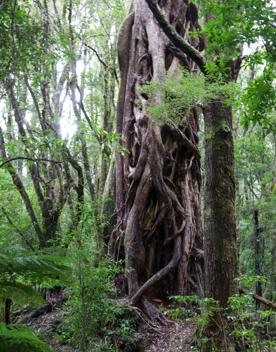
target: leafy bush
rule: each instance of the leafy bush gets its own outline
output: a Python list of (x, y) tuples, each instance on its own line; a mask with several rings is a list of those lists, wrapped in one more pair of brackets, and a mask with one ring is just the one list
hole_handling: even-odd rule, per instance
[[(270, 310), (260, 310), (256, 311), (256, 307), (254, 299), (250, 295), (242, 294), (236, 294), (229, 299), (227, 308), (223, 309), (219, 306), (218, 302), (210, 298), (206, 298), (202, 299), (196, 296), (174, 296), (170, 297), (173, 303), (165, 310), (170, 318), (180, 322), (192, 320), (196, 322), (197, 328), (192, 343), (196, 344), (195, 351), (203, 350), (208, 345), (210, 338), (208, 330), (211, 326), (212, 331), (211, 335), (218, 335), (221, 331), (231, 339), (237, 347), (237, 350), (242, 351), (256, 352), (263, 351), (270, 351), (275, 348), (276, 344), (272, 342), (271, 336), (267, 333), (271, 317), (276, 315)], [(249, 285), (256, 281), (256, 277), (249, 278), (244, 276), (239, 279), (239, 282), (246, 283)]]
[(208, 334), (208, 330), (211, 326), (213, 336), (217, 335), (221, 333), (224, 335), (229, 337), (239, 351), (259, 352), (260, 351), (269, 351), (276, 345), (272, 341), (270, 336), (266, 333), (270, 318), (273, 312), (269, 310), (264, 310), (256, 311), (255, 301), (253, 299), (250, 295), (240, 294), (236, 294), (229, 298), (228, 304), (227, 308), (224, 309), (219, 306), (218, 302), (210, 298), (206, 298), (201, 301), (201, 315), (195, 318), (195, 320), (198, 326), (195, 338), (198, 346), (202, 349), (208, 344), (210, 337)]
[[(74, 259), (78, 261), (74, 263), (74, 279), (70, 288), (66, 289), (69, 299), (66, 305), (67, 309), (60, 331), (60, 338), (65, 341), (75, 344), (81, 351), (91, 347), (91, 351), (116, 351), (115, 345), (124, 345), (134, 343), (134, 323), (129, 309), (125, 307), (119, 307), (113, 298), (115, 293), (113, 283), (113, 277), (120, 271), (113, 261), (107, 259), (99, 261), (96, 266), (93, 262), (93, 257), (88, 257), (86, 250), (79, 250), (75, 252)], [(98, 341), (103, 338), (105, 342), (99, 347)]]
[(251, 296), (245, 294), (241, 295), (237, 294), (229, 298), (228, 307), (226, 311), (227, 319), (232, 328), (232, 334), (236, 339), (238, 345), (241, 349), (245, 349), (252, 352), (263, 351), (269, 351), (276, 346), (272, 341), (267, 333), (267, 329), (270, 322), (270, 318), (274, 313), (270, 310), (256, 310), (255, 302)]
[(192, 296), (171, 296), (170, 299), (172, 301), (172, 305), (171, 303), (168, 308), (164, 309), (169, 318), (178, 321), (188, 321), (190, 320), (200, 313), (199, 306), (200, 308), (200, 298), (194, 295), (190, 295)]

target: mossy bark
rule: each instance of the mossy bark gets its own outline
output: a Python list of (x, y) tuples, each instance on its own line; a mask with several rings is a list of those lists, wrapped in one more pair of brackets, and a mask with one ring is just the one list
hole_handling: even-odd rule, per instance
[(205, 171), (206, 175), (204, 225), (205, 289), (206, 296), (218, 301), (218, 311), (214, 315), (206, 328), (204, 333), (209, 340), (202, 350), (206, 352), (218, 351), (223, 352), (230, 352), (235, 351), (235, 342), (231, 335), (231, 329), (224, 315), (223, 309), (227, 306), (229, 297), (237, 292), (237, 287), (235, 281), (238, 271), (237, 242), (235, 206), (234, 151), (232, 129), (232, 114), (231, 107), (225, 105), (224, 101), (211, 102), (204, 108), (205, 130)]
[(206, 280), (205, 285), (207, 297), (211, 297), (218, 301), (222, 307), (226, 307), (227, 303), (229, 297), (236, 292), (236, 285), (234, 280), (237, 275), (237, 240), (236, 227), (235, 204), (234, 152), (232, 129), (232, 114), (231, 107), (226, 106), (223, 101), (209, 103), (204, 110), (206, 136), (205, 141), (205, 170), (206, 174), (205, 201), (204, 232), (204, 242), (205, 268)]

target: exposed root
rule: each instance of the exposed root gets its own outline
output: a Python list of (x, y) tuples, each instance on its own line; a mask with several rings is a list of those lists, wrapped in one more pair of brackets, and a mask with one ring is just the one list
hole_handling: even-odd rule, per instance
[(143, 284), (135, 294), (135, 295), (131, 297), (131, 304), (135, 305), (146, 291), (152, 286), (159, 282), (171, 272), (177, 265), (180, 259), (181, 253), (180, 244), (181, 246), (181, 240), (179, 237), (175, 242), (174, 254), (170, 262), (163, 268), (155, 274), (144, 284)]

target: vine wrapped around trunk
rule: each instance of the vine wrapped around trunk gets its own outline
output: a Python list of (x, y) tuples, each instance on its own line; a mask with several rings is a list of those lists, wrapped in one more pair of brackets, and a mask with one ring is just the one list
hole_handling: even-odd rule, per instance
[[(109, 252), (113, 257), (124, 259), (128, 284), (128, 292), (132, 304), (138, 305), (147, 298), (162, 298), (174, 294), (189, 294), (194, 293), (203, 294), (202, 273), (202, 232), (200, 220), (199, 192), (200, 188), (200, 158), (197, 146), (198, 142), (198, 117), (195, 110), (182, 116), (184, 124), (177, 126), (164, 124), (160, 127), (147, 112), (147, 106), (150, 101), (149, 97), (141, 91), (141, 87), (152, 80), (159, 81), (163, 80), (166, 73), (172, 76), (177, 74), (182, 65), (193, 71), (195, 67), (191, 60), (182, 55), (180, 56), (163, 33), (144, 0), (134, 0), (130, 13), (123, 24), (118, 45), (121, 80), (117, 112), (117, 132), (122, 135), (122, 145), (128, 151), (123, 155), (118, 151), (116, 158), (116, 195), (117, 225), (110, 239)], [(165, 0), (159, 4), (170, 22), (181, 36), (185, 37), (196, 49), (202, 49), (202, 41), (197, 39), (189, 39), (188, 32), (199, 28), (197, 7), (182, 0)]]

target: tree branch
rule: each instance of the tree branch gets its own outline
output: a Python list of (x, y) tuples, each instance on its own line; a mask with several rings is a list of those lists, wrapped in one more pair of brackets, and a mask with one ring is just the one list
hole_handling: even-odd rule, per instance
[(12, 162), (13, 161), (20, 160), (24, 160), (36, 162), (40, 161), (43, 162), (48, 162), (57, 164), (61, 164), (62, 162), (63, 161), (58, 161), (52, 160), (41, 158), (21, 157), (15, 157), (6, 160), (0, 164), (0, 168), (4, 167), (7, 164)]
[(104, 67), (104, 68), (108, 68), (108, 66), (103, 60), (100, 55), (95, 48), (94, 48), (88, 44), (84, 42), (82, 38), (79, 36), (78, 36), (80, 40), (81, 40), (83, 45), (87, 48), (91, 50), (96, 56), (99, 61)]
[(16, 231), (21, 237), (28, 247), (33, 251), (35, 251), (34, 246), (33, 248), (32, 244), (21, 230), (14, 224), (9, 215), (4, 208), (3, 206), (1, 209), (4, 215), (6, 216), (7, 220), (11, 226), (13, 226)]
[[(23, 201), (26, 209), (36, 233), (39, 241), (42, 246), (44, 243), (44, 237), (37, 218), (30, 199), (24, 185), (21, 180), (12, 164), (9, 164), (9, 166), (8, 170), (12, 178), (14, 184), (20, 194)], [(5, 159), (7, 158), (4, 139), (1, 127), (0, 128), (0, 152), (1, 156)]]
[(200, 52), (187, 42), (184, 38), (179, 35), (171, 24), (167, 20), (158, 7), (156, 0), (145, 0), (161, 28), (169, 39), (170, 39), (174, 46), (179, 49), (197, 64), (203, 74), (207, 76), (207, 72), (205, 67), (206, 59), (202, 56)]

